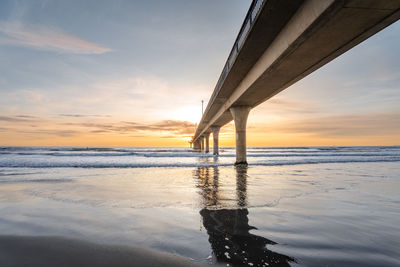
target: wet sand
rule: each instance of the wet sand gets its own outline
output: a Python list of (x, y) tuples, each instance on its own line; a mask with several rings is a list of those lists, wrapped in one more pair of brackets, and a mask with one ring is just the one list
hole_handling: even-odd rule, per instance
[[(11, 149), (0, 157), (0, 163), (16, 162), (17, 167), (0, 167), (0, 267), (6, 266), (185, 266), (221, 264), (237, 267), (250, 266), (400, 266), (399, 248), (400, 244), (399, 203), (400, 148), (364, 148), (352, 147), (333, 152), (332, 148), (296, 148), (279, 152), (274, 149), (253, 149), (263, 156), (252, 157), (254, 161), (276, 162), (282, 153), (282, 159), (296, 164), (290, 165), (235, 167), (217, 165), (227, 157), (212, 158), (202, 157), (194, 159), (183, 152), (152, 152), (141, 152), (144, 156), (107, 156), (104, 151), (92, 152), (88, 155), (62, 148), (45, 148)], [(153, 164), (172, 162), (183, 165), (198, 160), (199, 167), (113, 168), (94, 167), (100, 165), (137, 160), (141, 164), (141, 159)], [(42, 161), (60, 166), (79, 163), (84, 167), (23, 167), (26, 162), (36, 164)], [(325, 163), (333, 154), (337, 155), (334, 163)], [(322, 163), (295, 165), (299, 162), (318, 162)], [(168, 158), (174, 154), (182, 153), (182, 157)], [(384, 163), (378, 160), (398, 160)], [(335, 162), (348, 159), (347, 163)], [(356, 160), (372, 161), (367, 163)]]
[(193, 262), (180, 256), (161, 252), (155, 250), (140, 247), (113, 245), (98, 244), (86, 241), (52, 236), (0, 236), (0, 262), (2, 267), (25, 266), (35, 267), (54, 266), (62, 267), (99, 266), (155, 266), (205, 266)]

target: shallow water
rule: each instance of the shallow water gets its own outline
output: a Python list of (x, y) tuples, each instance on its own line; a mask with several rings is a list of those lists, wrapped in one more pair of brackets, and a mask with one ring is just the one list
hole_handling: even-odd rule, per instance
[(4, 148), (0, 149), (0, 235), (37, 236), (58, 236), (75, 238), (107, 244), (143, 246), (183, 256), (201, 263), (228, 263), (232, 266), (300, 265), (309, 266), (327, 265), (332, 266), (400, 266), (400, 197), (398, 193), (400, 186), (400, 147), (336, 147), (305, 148), (253, 148), (249, 150), (249, 168), (233, 168), (234, 150), (226, 147), (218, 158), (179, 148)]

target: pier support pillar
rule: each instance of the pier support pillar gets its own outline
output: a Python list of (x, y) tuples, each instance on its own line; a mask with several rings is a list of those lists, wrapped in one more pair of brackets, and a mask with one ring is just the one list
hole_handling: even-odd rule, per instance
[(199, 142), (197, 139), (195, 142), (194, 140), (193, 147), (196, 151), (197, 150), (199, 149)]
[(205, 144), (205, 153), (209, 153), (209, 139), (210, 133), (206, 133), (204, 134)]
[(201, 151), (203, 151), (205, 149), (204, 138), (203, 136), (200, 137)]
[(220, 126), (212, 126), (211, 128), (213, 135), (213, 153), (214, 155), (218, 155), (219, 153), (219, 145), (218, 141), (219, 137)]
[(233, 117), (235, 123), (236, 139), (236, 160), (235, 165), (242, 164), (243, 164), (247, 165), (246, 150), (247, 152), (246, 141), (246, 127), (248, 115), (251, 108), (248, 106), (235, 106), (237, 107), (232, 107), (231, 106), (230, 111)]

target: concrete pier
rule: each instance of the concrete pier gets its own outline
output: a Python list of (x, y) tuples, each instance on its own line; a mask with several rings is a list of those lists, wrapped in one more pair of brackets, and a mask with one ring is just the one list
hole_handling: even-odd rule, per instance
[(210, 133), (206, 133), (204, 134), (205, 144), (205, 153), (209, 153), (209, 139)]
[(219, 153), (219, 132), (221, 127), (219, 126), (212, 126), (211, 128), (213, 135), (213, 155), (218, 155)]
[(400, 19), (400, 0), (384, 0), (378, 1), (364, 0), (289, 0), (269, 1), (253, 0), (212, 94), (198, 124), (192, 141), (197, 141), (206, 133), (213, 131), (214, 141), (214, 154), (218, 154), (218, 132), (214, 133), (213, 126), (223, 126), (234, 119), (236, 130), (236, 164), (246, 163), (246, 123), (249, 110), (261, 104), (297, 82), (386, 27)]
[(247, 160), (246, 153), (247, 155), (246, 142), (246, 127), (248, 115), (251, 108), (252, 107), (246, 106), (237, 106), (235, 107), (231, 107), (230, 110), (231, 113), (235, 123), (236, 139), (236, 160), (235, 165), (242, 164), (248, 165), (247, 164)]
[(205, 148), (204, 140), (204, 136), (201, 136), (200, 140), (201, 146), (201, 150), (202, 152)]

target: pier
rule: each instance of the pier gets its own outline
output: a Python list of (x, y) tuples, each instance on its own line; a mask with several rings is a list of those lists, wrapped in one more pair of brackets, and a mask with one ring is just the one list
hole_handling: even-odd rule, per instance
[(233, 120), (235, 124), (236, 140), (236, 164), (247, 164), (246, 151), (246, 131), (247, 117), (252, 109), (308, 75), (396, 21), (400, 18), (400, 0), (253, 0), (209, 101), (192, 139), (193, 149), (209, 153), (209, 139), (211, 132), (213, 137), (213, 154), (218, 156), (219, 150), (218, 144), (220, 128)]

